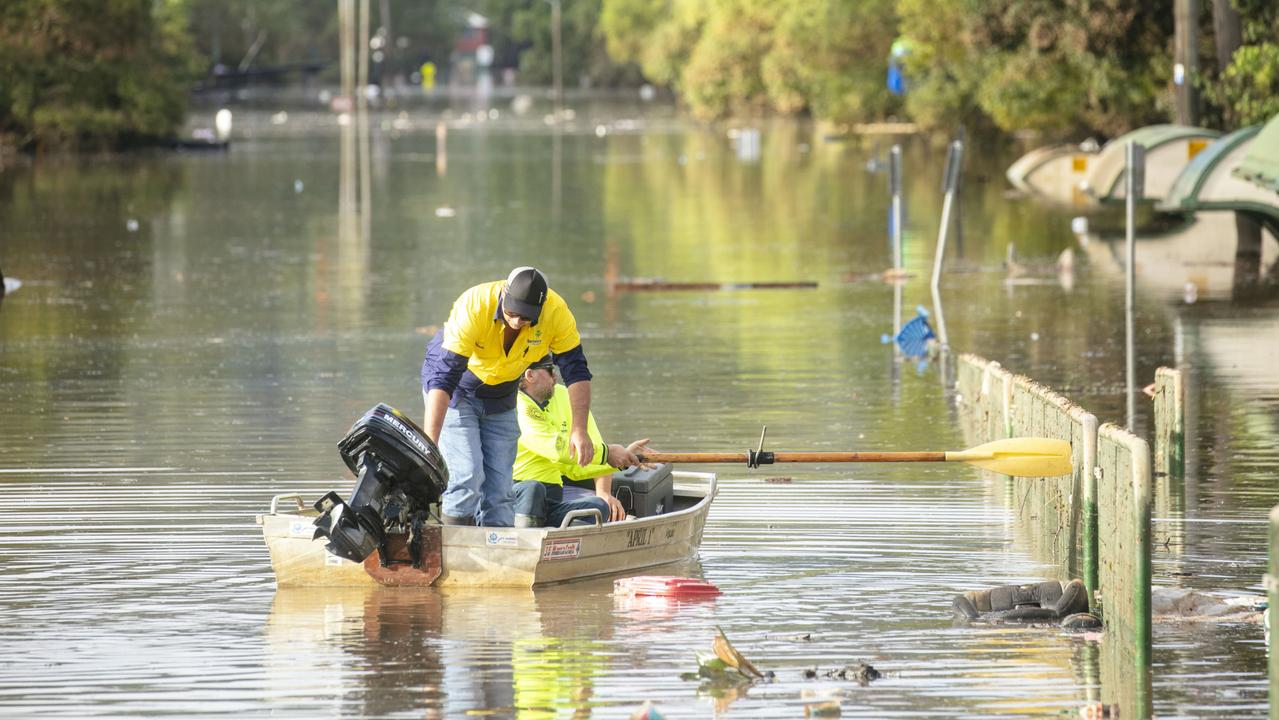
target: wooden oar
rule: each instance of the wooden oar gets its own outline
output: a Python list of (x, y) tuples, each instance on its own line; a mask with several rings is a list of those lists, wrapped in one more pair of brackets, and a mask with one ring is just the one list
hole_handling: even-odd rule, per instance
[(697, 463), (746, 463), (749, 467), (784, 462), (800, 463), (877, 462), (963, 462), (1000, 474), (1024, 477), (1055, 477), (1073, 473), (1070, 444), (1063, 440), (1031, 437), (995, 440), (964, 451), (924, 452), (782, 452), (750, 451), (743, 453), (671, 453), (645, 452), (639, 456), (642, 462)]

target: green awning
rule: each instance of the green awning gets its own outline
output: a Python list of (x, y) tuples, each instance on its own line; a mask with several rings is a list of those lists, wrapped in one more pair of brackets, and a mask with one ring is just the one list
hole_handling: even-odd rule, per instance
[(1269, 190), (1279, 192), (1279, 114), (1266, 123), (1254, 140), (1240, 165), (1234, 172), (1236, 176)]
[(1260, 124), (1242, 128), (1214, 141), (1195, 156), (1179, 174), (1164, 201), (1159, 205), (1161, 211), (1195, 210), (1199, 193), (1207, 179), (1224, 159), (1242, 143), (1257, 135), (1261, 128)]

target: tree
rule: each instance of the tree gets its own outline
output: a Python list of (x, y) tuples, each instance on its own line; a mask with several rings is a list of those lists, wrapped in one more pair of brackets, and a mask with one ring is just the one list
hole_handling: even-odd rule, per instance
[(1229, 64), (1215, 75), (1209, 74), (1203, 79), (1204, 98), (1220, 113), (1223, 123), (1229, 127), (1239, 127), (1266, 122), (1279, 113), (1279, 7), (1269, 0), (1231, 0), (1240, 15), (1243, 45), (1235, 51)]
[(977, 127), (993, 125), (1005, 131), (1032, 128), (1062, 133), (1090, 131), (1113, 135), (1166, 117), (1172, 101), (1170, 84), (1172, 16), (1168, 0), (1074, 0), (1064, 3), (1053, 0), (899, 0), (903, 31), (915, 48), (907, 64), (912, 86), (906, 101), (911, 115), (928, 126), (957, 122)]
[(8, 0), (0, 6), (0, 117), (0, 134), (7, 143), (24, 148), (112, 148), (171, 137), (184, 118), (186, 90), (193, 68), (193, 55), (187, 30), (185, 8), (180, 0)]

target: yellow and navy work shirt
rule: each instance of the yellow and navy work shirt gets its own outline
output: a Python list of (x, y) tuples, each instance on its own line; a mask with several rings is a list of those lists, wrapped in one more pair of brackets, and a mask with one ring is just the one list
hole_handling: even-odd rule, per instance
[(503, 346), (505, 323), (502, 312), (505, 281), (496, 281), (471, 287), (456, 300), (446, 323), (428, 344), (421, 375), (425, 390), (440, 388), (451, 394), (451, 407), (464, 397), (473, 396), (483, 401), (487, 412), (496, 412), (513, 409), (520, 376), (531, 363), (553, 352), (566, 384), (591, 380), (574, 317), (563, 298), (549, 289), (537, 322), (522, 327), (508, 353)]
[[(518, 392), (517, 415), (521, 432), (512, 476), (515, 481), (535, 480), (552, 485), (562, 485), (565, 478), (575, 481), (591, 479), (610, 474), (618, 470), (602, 462), (580, 467), (572, 457), (569, 442), (571, 422), (571, 407), (567, 389), (561, 385), (556, 385), (553, 393), (544, 406), (539, 404), (525, 392)], [(588, 433), (598, 459), (607, 459), (608, 451), (592, 415), (588, 415)]]

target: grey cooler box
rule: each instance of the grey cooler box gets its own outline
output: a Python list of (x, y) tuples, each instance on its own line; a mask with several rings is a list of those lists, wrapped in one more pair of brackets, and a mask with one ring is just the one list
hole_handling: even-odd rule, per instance
[(636, 466), (613, 474), (612, 493), (622, 504), (628, 514), (637, 517), (644, 517), (666, 513), (673, 510), (674, 498), (672, 468), (671, 464), (659, 464), (647, 471)]

